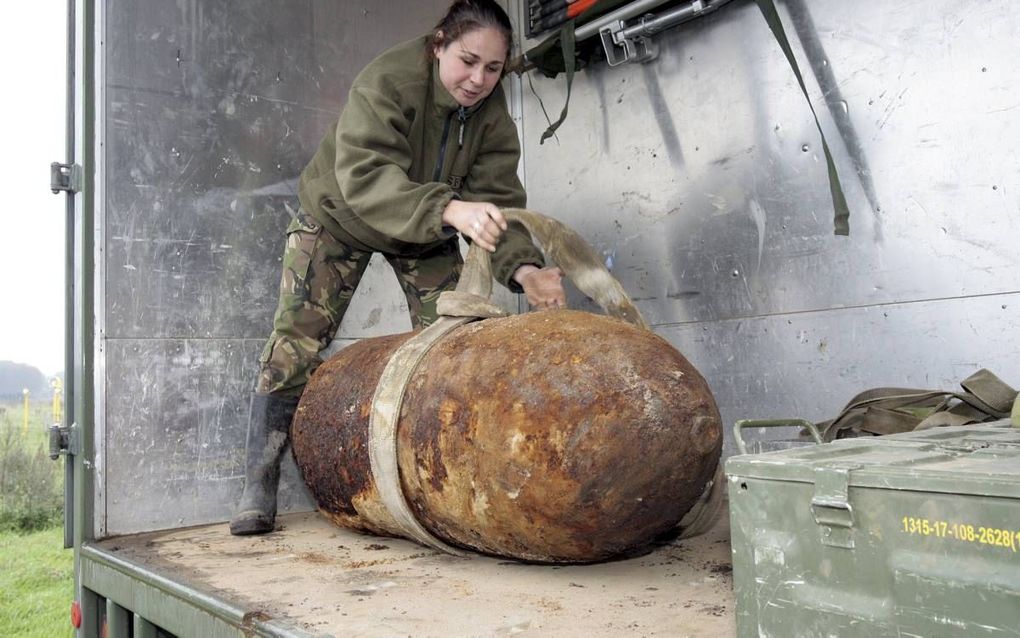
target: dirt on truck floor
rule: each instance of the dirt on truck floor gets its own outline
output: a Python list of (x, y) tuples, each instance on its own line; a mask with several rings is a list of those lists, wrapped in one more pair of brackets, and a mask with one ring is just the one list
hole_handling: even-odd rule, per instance
[(666, 544), (643, 556), (592, 565), (565, 566), (531, 565), (483, 556), (456, 558), (404, 540), (363, 535), (340, 529), (313, 512), (280, 516), (277, 531), (263, 536), (232, 537), (224, 524), (109, 539), (98, 546), (165, 576), (247, 608), (252, 617), (275, 618), (315, 634), (373, 636), (493, 636), (510, 635), (601, 636), (734, 636), (735, 628), (728, 520), (725, 514), (715, 528), (702, 537)]

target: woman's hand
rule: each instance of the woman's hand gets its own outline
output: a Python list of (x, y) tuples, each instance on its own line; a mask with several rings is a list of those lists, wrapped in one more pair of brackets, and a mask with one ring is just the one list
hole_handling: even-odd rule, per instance
[(484, 202), (469, 202), (454, 199), (448, 203), (442, 215), (442, 220), (444, 224), (451, 226), (489, 252), (494, 252), (500, 237), (507, 228), (507, 223), (501, 212), (495, 205)]
[(513, 275), (513, 280), (522, 286), (530, 306), (539, 309), (545, 309), (565, 307), (566, 303), (565, 291), (561, 283), (563, 272), (557, 267), (539, 268), (533, 265), (527, 264), (518, 268)]

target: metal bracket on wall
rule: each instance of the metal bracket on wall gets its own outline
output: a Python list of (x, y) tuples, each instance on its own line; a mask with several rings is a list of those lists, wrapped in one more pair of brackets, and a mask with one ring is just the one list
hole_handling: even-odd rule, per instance
[(73, 194), (74, 193), (80, 192), (82, 183), (82, 169), (80, 165), (74, 164), (65, 164), (54, 162), (50, 164), (50, 173), (51, 189), (52, 193), (57, 194), (62, 191)]
[(602, 27), (599, 33), (602, 44), (605, 50), (608, 66), (616, 66), (630, 62), (641, 63), (653, 60), (658, 56), (658, 44), (650, 38), (639, 35), (628, 37), (626, 24), (622, 21), (616, 21)]
[[(627, 25), (624, 18), (614, 19), (612, 13), (599, 27), (599, 35), (610, 67), (630, 62), (645, 62), (655, 59), (658, 54), (658, 44), (650, 38), (655, 34), (700, 16), (725, 4), (730, 0), (694, 0), (660, 14), (646, 14), (634, 23)], [(578, 29), (578, 39), (581, 39), (582, 29)]]

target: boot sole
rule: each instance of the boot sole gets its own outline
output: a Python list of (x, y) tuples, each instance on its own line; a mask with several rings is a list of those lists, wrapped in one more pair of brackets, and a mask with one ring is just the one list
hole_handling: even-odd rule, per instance
[(273, 531), (275, 527), (274, 522), (259, 515), (251, 516), (244, 516), (242, 515), (230, 521), (230, 534), (238, 536), (253, 535), (264, 534)]

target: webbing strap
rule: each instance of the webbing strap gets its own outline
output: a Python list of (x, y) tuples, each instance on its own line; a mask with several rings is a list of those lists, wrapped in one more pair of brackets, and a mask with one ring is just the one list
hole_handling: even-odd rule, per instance
[(678, 525), (681, 531), (677, 539), (686, 539), (700, 535), (712, 529), (721, 515), (726, 487), (726, 479), (721, 461), (717, 466), (712, 478), (695, 504), (681, 520)]
[(993, 373), (986, 369), (981, 369), (961, 382), (961, 386), (994, 410), (1001, 413), (1009, 412), (1017, 395), (1017, 391), (1004, 382)]
[(835, 213), (834, 222), (836, 235), (849, 235), (849, 209), (838, 175), (833, 158), (809, 95), (801, 72), (797, 63), (774, 2), (774, 0), (755, 0), (759, 8), (788, 61), (792, 69), (814, 118), (820, 137), (827, 165), (830, 193)]
[[(612, 276), (599, 256), (587, 241), (566, 225), (552, 218), (530, 210), (509, 208), (502, 211), (508, 221), (516, 221), (526, 228), (534, 240), (540, 244), (547, 257), (558, 266), (580, 291), (596, 302), (609, 315), (623, 320), (648, 330), (648, 325), (619, 282)], [(489, 263), (486, 259), (483, 266), (489, 269)]]
[(405, 388), (411, 376), (424, 356), (441, 337), (455, 328), (474, 320), (466, 317), (440, 317), (437, 321), (404, 343), (392, 356), (383, 370), (373, 397), (369, 425), (369, 439), (368, 444), (371, 470), (381, 501), (398, 526), (408, 537), (446, 553), (463, 556), (464, 552), (450, 546), (433, 535), (421, 525), (411, 510), (403, 494), (398, 465), (396, 430)]
[[(386, 364), (374, 393), (369, 421), (369, 452), (371, 472), (382, 503), (400, 530), (408, 537), (446, 553), (463, 556), (464, 552), (451, 546), (428, 531), (417, 519), (406, 499), (401, 484), (397, 451), (397, 428), (406, 387), (420, 363), (435, 344), (456, 328), (481, 318), (506, 315), (504, 310), (488, 302), (492, 287), (490, 255), (476, 244), (471, 244), (456, 291), (441, 293), (438, 306), (441, 315), (436, 322), (402, 344)], [(608, 271), (589, 244), (575, 232), (560, 222), (541, 214), (522, 209), (506, 209), (502, 212), (508, 220), (521, 222), (543, 248), (580, 290), (599, 303), (607, 313), (643, 327), (648, 327), (619, 283)]]
[(840, 432), (851, 429), (881, 435), (952, 425), (962, 425), (985, 421), (991, 418), (1007, 418), (1011, 407), (1017, 396), (1017, 391), (986, 369), (981, 369), (961, 382), (964, 392), (886, 387), (867, 390), (856, 395), (834, 419), (818, 424), (826, 442), (839, 437)]
[(560, 41), (562, 49), (566, 78), (567, 88), (564, 106), (558, 119), (555, 123), (550, 123), (548, 129), (541, 135), (540, 145), (555, 133), (567, 116), (571, 92), (573, 78), (576, 66), (575, 51), (575, 22), (572, 18), (562, 26), (560, 37)]
[(453, 308), (444, 308), (442, 294), (440, 298), (440, 317), (432, 324), (402, 344), (393, 354), (384, 368), (373, 396), (369, 424), (368, 444), (371, 472), (382, 503), (394, 522), (405, 535), (423, 544), (453, 555), (465, 556), (466, 553), (449, 545), (429, 532), (418, 520), (405, 498), (400, 478), (397, 449), (397, 426), (407, 384), (425, 356), (440, 339), (455, 329), (481, 317), (505, 314), (502, 309), (487, 303), (492, 284), (490, 259), (488, 253), (473, 246), (467, 258), (463, 274), (458, 282)]

